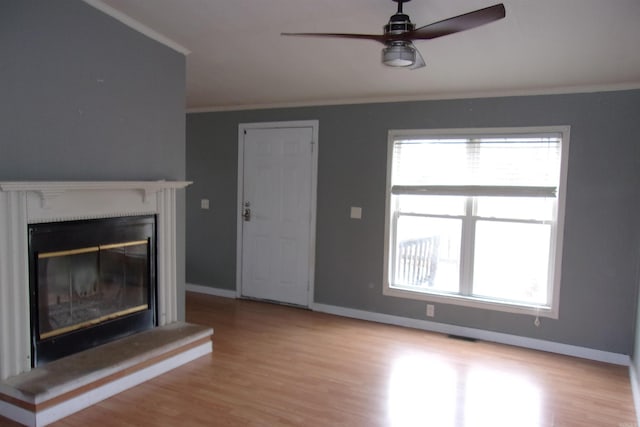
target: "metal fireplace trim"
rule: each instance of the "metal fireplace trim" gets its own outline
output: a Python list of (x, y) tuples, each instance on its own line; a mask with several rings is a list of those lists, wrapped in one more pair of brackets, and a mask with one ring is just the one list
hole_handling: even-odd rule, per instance
[(149, 308), (149, 304), (139, 305), (140, 306), (133, 307), (89, 320), (84, 322), (53, 330), (53, 331), (44, 333), (40, 332), (40, 339), (46, 339), (74, 331), (82, 328), (99, 324), (109, 320), (116, 319), (123, 316), (146, 310)]

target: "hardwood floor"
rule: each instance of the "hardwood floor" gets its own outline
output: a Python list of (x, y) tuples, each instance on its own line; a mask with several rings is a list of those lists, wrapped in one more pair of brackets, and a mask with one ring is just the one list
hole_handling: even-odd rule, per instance
[(213, 353), (57, 422), (55, 427), (114, 426), (377, 426), (553, 427), (596, 426), (636, 427), (628, 368), (485, 342), (467, 342), (428, 332), (366, 322), (265, 303), (227, 299), (187, 293), (187, 321), (211, 326), (215, 328)]

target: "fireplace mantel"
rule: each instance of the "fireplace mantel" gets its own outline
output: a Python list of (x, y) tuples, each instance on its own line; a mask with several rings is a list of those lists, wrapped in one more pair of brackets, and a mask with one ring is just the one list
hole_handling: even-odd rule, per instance
[(192, 184), (188, 181), (168, 181), (161, 180), (157, 181), (12, 181), (4, 182), (0, 181), (0, 192), (20, 191), (36, 193), (40, 198), (41, 207), (46, 208), (50, 207), (52, 201), (65, 193), (73, 191), (139, 191), (145, 201), (160, 191), (167, 189), (180, 189)]
[(190, 184), (190, 181), (172, 181), (158, 180), (156, 181), (0, 181), (0, 191), (34, 191), (38, 192), (47, 191), (56, 191), (91, 190), (128, 190), (135, 189), (154, 193), (166, 188), (178, 189), (183, 188)]
[(28, 280), (28, 224), (49, 222), (150, 214), (157, 215), (157, 254), (158, 322), (160, 326), (177, 321), (176, 232), (176, 191), (187, 186), (192, 182), (182, 181), (0, 181), (0, 380), (31, 370)]

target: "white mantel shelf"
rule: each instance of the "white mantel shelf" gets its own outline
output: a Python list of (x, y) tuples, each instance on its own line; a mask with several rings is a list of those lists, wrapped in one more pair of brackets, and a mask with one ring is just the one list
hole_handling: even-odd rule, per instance
[(28, 219), (29, 223), (97, 218), (103, 217), (137, 215), (157, 212), (157, 203), (158, 195), (167, 192), (174, 192), (191, 184), (191, 181), (172, 181), (158, 180), (156, 181), (8, 181), (0, 182), (0, 194), (24, 194), (26, 198)]
[(91, 190), (134, 189), (156, 191), (166, 188), (172, 188), (174, 189), (183, 188), (192, 183), (191, 181), (175, 181), (158, 180), (154, 181), (0, 181), (0, 190), (5, 191), (37, 191), (60, 190)]
[(179, 189), (184, 188), (193, 182), (188, 181), (170, 181), (160, 180), (156, 181), (10, 181), (0, 182), (0, 191), (6, 192), (13, 191), (37, 192), (41, 198), (42, 207), (48, 206), (51, 199), (55, 198), (64, 193), (70, 191), (88, 191), (111, 190), (134, 190), (142, 192), (145, 200), (151, 195), (165, 189)]

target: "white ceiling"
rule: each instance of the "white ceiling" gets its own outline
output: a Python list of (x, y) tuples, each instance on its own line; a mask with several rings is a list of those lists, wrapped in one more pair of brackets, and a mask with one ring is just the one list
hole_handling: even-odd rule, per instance
[[(280, 36), (280, 32), (344, 32), (382, 34), (382, 27), (395, 11), (396, 3), (386, 0), (86, 0), (103, 10), (113, 8), (121, 20), (133, 19), (189, 51), (187, 58), (187, 107), (192, 111), (299, 105), (307, 105), (520, 94), (555, 93), (640, 88), (640, 0), (504, 0), (507, 18), (478, 28), (432, 40), (415, 42), (428, 66), (414, 70), (388, 68), (380, 63), (381, 44), (365, 40), (328, 39)], [(413, 0), (403, 7), (417, 27), (495, 4), (500, 0)]]

